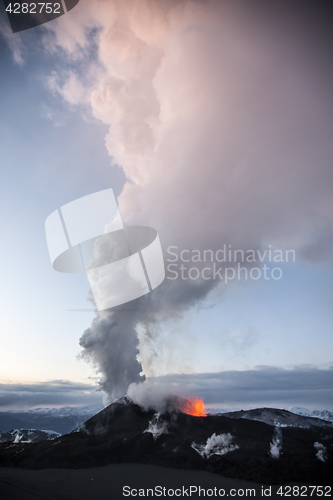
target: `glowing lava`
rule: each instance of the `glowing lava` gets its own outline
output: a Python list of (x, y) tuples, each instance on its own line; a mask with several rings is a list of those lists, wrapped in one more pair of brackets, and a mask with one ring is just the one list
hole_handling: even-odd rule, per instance
[(180, 410), (184, 413), (194, 416), (204, 417), (207, 416), (204, 400), (202, 398), (194, 396), (190, 396), (186, 401), (181, 407)]

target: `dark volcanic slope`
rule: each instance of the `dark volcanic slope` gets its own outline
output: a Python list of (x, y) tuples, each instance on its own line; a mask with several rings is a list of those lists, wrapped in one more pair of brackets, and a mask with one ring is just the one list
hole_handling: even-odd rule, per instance
[[(297, 428), (293, 427), (277, 428), (263, 422), (241, 418), (230, 418), (222, 415), (202, 417), (195, 417), (176, 411), (167, 412), (159, 416), (152, 411), (146, 412), (136, 405), (124, 398), (106, 408), (89, 420), (77, 431), (52, 441), (27, 444), (17, 444), (5, 443), (0, 446), (0, 466), (27, 468), (78, 468), (93, 467), (114, 463), (148, 463), (163, 466), (178, 468), (204, 470), (239, 479), (272, 484), (284, 484), (290, 481), (297, 481), (309, 484), (330, 484), (330, 473), (332, 466), (333, 431), (331, 426), (308, 428)], [(277, 448), (281, 447), (279, 458), (274, 458), (270, 455), (271, 443), (278, 438)], [(316, 456), (320, 450), (323, 461)], [(222, 437), (213, 439), (213, 434)]]

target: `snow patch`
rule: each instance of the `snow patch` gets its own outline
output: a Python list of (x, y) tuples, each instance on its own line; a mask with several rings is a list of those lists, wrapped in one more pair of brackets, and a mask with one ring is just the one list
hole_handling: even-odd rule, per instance
[(200, 454), (203, 458), (207, 459), (213, 455), (223, 455), (227, 453), (235, 450), (240, 447), (236, 444), (235, 445), (231, 444), (233, 437), (230, 433), (225, 433), (218, 435), (215, 433), (210, 437), (208, 438), (205, 445), (197, 444), (194, 441), (191, 446), (191, 447)]

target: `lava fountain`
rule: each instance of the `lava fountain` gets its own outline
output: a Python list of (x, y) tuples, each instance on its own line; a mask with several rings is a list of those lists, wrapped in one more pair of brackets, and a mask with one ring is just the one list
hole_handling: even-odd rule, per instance
[(195, 396), (191, 396), (187, 398), (187, 400), (181, 405), (180, 409), (182, 412), (190, 415), (199, 417), (203, 417), (207, 416), (206, 410), (203, 398), (202, 398)]

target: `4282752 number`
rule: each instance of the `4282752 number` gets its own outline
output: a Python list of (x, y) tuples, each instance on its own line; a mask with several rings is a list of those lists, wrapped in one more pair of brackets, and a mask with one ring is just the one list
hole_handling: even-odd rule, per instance
[(285, 486), (280, 486), (277, 491), (276, 494), (282, 497), (314, 497), (312, 496), (319, 497), (332, 497), (332, 490), (331, 486), (296, 486), (298, 485), (292, 486), (287, 485)]
[(6, 11), (11, 14), (39, 14), (44, 12), (48, 14), (61, 14), (60, 7), (61, 9), (61, 3), (53, 3), (49, 2), (47, 3), (21, 3), (23, 4), (17, 3), (11, 3), (7, 6)]

